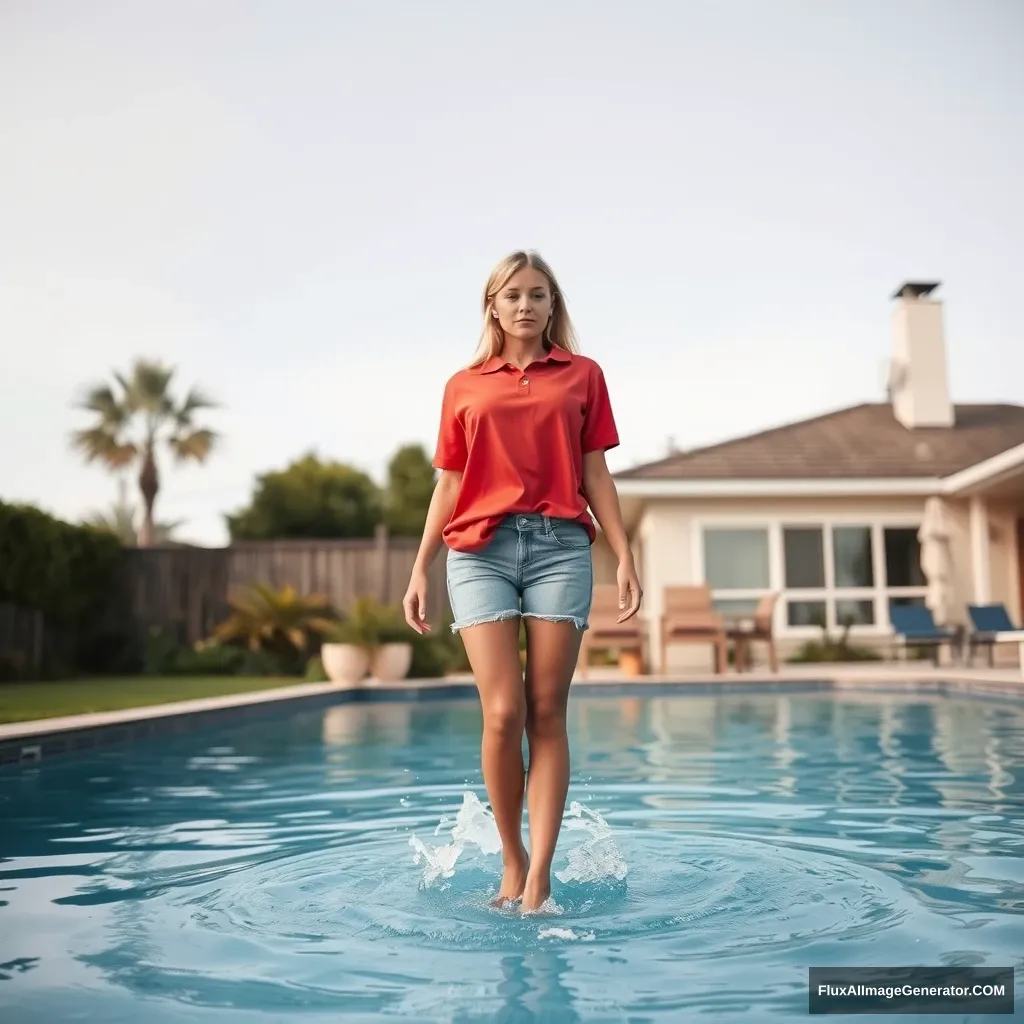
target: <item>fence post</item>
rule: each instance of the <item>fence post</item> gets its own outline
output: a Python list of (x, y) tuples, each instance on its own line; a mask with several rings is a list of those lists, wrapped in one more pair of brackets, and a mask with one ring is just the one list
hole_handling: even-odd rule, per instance
[(377, 598), (380, 603), (386, 603), (389, 597), (389, 532), (386, 523), (379, 523), (375, 528), (375, 539), (377, 555)]

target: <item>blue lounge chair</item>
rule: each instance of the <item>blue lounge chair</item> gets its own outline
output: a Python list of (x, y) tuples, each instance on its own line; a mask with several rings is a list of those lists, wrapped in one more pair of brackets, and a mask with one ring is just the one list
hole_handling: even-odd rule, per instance
[(997, 643), (1016, 642), (1020, 645), (1022, 673), (1024, 670), (1024, 630), (1013, 623), (1004, 603), (983, 605), (968, 605), (967, 610), (972, 629), (968, 638), (970, 655), (972, 661), (976, 647), (986, 646), (988, 650), (990, 667), (994, 666), (994, 648)]
[(943, 644), (949, 644), (951, 648), (958, 638), (958, 630), (940, 627), (935, 624), (931, 611), (924, 605), (902, 605), (890, 607), (890, 619), (895, 636), (902, 647), (931, 647), (933, 651), (933, 659), (938, 665), (939, 652)]

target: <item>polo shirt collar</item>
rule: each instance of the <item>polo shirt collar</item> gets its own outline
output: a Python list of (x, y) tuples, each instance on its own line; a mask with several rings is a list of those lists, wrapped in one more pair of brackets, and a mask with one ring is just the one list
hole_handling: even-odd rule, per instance
[[(480, 365), (472, 368), (472, 372), (482, 374), (493, 373), (507, 365), (508, 361), (500, 356), (491, 356)], [(567, 363), (571, 361), (571, 355), (565, 350), (556, 346), (551, 347), (541, 361), (546, 362)]]

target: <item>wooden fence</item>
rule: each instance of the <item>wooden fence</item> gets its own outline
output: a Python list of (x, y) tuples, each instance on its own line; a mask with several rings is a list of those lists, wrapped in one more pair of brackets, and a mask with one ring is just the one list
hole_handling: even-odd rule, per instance
[[(177, 635), (180, 642), (191, 644), (210, 635), (214, 627), (229, 614), (228, 596), (235, 590), (257, 581), (278, 589), (290, 584), (302, 594), (324, 594), (339, 611), (349, 611), (359, 597), (370, 596), (388, 604), (399, 605), (406, 591), (420, 538), (392, 537), (381, 527), (373, 539), (337, 540), (289, 540), (237, 543), (218, 549), (174, 547), (125, 550), (124, 599), (134, 621), (144, 627), (159, 626)], [(449, 612), (443, 557), (439, 555), (431, 568), (428, 587), (428, 619), (435, 624)]]
[(47, 631), (43, 616), (40, 612), (20, 608), (8, 603), (0, 603), (0, 681), (7, 677), (17, 678), (36, 675), (42, 663), (47, 636)]

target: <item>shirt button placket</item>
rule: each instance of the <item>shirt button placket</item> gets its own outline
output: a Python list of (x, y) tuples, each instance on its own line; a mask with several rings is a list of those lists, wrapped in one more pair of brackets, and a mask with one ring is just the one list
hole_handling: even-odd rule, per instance
[(530, 390), (530, 386), (529, 377), (523, 376), (519, 382), (519, 391), (523, 394), (529, 394)]

